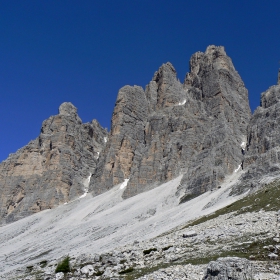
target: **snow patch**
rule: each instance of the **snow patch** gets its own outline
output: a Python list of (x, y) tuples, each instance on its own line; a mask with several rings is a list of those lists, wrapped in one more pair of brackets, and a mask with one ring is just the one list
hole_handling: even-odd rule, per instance
[(242, 164), (241, 163), (235, 171), (234, 170), (235, 173), (238, 172), (241, 167)]
[(86, 196), (87, 194), (87, 192), (84, 193), (84, 194), (79, 197), (80, 198), (82, 198)]
[(82, 198), (86, 196), (88, 192), (89, 185), (91, 176), (92, 176), (91, 172), (90, 175), (84, 180), (83, 184), (85, 188), (84, 191), (85, 191), (84, 194), (79, 197), (80, 198)]
[(97, 152), (96, 160), (97, 158), (98, 160), (100, 152)]
[(121, 184), (120, 189), (123, 189), (127, 186), (129, 179), (125, 179), (123, 183)]
[(108, 139), (107, 137), (104, 137), (104, 141), (105, 143), (109, 140)]
[(185, 99), (181, 102), (179, 102), (179, 105), (184, 105), (186, 103), (186, 99)]
[(242, 150), (245, 150), (246, 146), (246, 142), (242, 142), (240, 146), (241, 146)]

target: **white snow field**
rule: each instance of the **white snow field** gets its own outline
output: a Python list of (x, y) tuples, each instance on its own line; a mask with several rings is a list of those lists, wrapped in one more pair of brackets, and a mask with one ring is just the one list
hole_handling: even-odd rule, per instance
[(124, 183), (115, 186), (110, 190), (98, 196), (94, 197), (89, 193), (85, 196), (51, 210), (46, 210), (7, 225), (0, 227), (0, 275), (24, 266), (31, 265), (40, 261), (57, 259), (66, 255), (75, 256), (85, 253), (101, 253), (129, 243), (152, 238), (197, 217), (208, 214), (233, 202), (242, 197), (228, 197), (231, 186), (236, 183), (243, 171), (239, 171), (227, 177), (219, 189), (207, 192), (185, 203), (178, 205), (179, 200), (175, 195), (178, 186), (182, 177), (182, 175), (156, 188), (125, 200), (122, 199), (122, 194), (125, 189)]

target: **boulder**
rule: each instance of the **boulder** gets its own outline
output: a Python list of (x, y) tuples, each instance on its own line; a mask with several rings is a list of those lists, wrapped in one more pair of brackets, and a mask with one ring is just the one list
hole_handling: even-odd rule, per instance
[(185, 232), (183, 235), (183, 238), (193, 237), (197, 235), (198, 234), (194, 231), (187, 231), (189, 232)]
[(220, 258), (216, 260), (218, 261), (212, 261), (208, 264), (206, 272), (203, 278), (203, 280), (229, 280), (227, 279), (236, 280), (243, 280), (254, 279), (255, 271), (253, 266), (251, 262), (248, 260), (244, 258), (232, 257), (228, 257), (224, 258)]

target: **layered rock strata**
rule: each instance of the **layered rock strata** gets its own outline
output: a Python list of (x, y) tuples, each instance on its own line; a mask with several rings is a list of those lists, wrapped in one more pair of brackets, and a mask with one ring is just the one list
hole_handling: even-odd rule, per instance
[(43, 123), (39, 137), (0, 164), (0, 217), (8, 222), (69, 201), (85, 193), (88, 189), (95, 195), (102, 193), (118, 184), (125, 188), (124, 198), (132, 196), (152, 188), (183, 174), (177, 193), (181, 203), (208, 190), (217, 188), (228, 174), (240, 169), (243, 158), (241, 144), (246, 141), (247, 127), (251, 114), (248, 102), (248, 93), (230, 58), (226, 54), (223, 47), (209, 46), (205, 53), (197, 52), (190, 58), (190, 71), (186, 76), (183, 84), (178, 80), (176, 71), (170, 62), (163, 64), (155, 74), (145, 90), (137, 86), (127, 86), (120, 88), (112, 118), (110, 135), (96, 122), (82, 124), (75, 107), (69, 103), (61, 104), (59, 115), (50, 118)]
[(173, 178), (180, 174), (184, 174), (178, 194), (184, 200), (219, 186), (227, 174), (234, 172), (239, 167), (243, 160), (241, 143), (246, 140), (246, 130), (251, 114), (248, 101), (248, 94), (243, 82), (234, 67), (231, 60), (226, 54), (223, 47), (209, 46), (205, 53), (197, 52), (190, 59), (190, 71), (187, 75), (183, 84), (179, 82), (174, 67), (169, 63), (162, 65), (144, 91), (143, 88), (126, 86), (119, 91), (112, 119), (112, 127), (105, 152), (101, 157), (96, 172), (93, 176), (90, 189), (96, 194), (103, 192), (114, 185), (124, 182), (128, 183), (123, 197), (129, 197), (149, 189)]
[(63, 103), (59, 109), (59, 114), (51, 117), (43, 122), (39, 137), (32, 141), (26, 146), (17, 151), (0, 164), (0, 223), (4, 223), (13, 221), (45, 209), (50, 209), (62, 203), (65, 203), (87, 192), (91, 174), (92, 174), (96, 166), (97, 159), (105, 144), (104, 138), (107, 137), (107, 131), (102, 128), (95, 119), (90, 123), (83, 123), (77, 114), (77, 109), (70, 103)]
[(280, 83), (278, 75), (278, 84), (270, 87), (269, 89), (261, 94), (261, 104), (255, 111), (248, 126), (247, 144), (244, 150), (245, 153), (243, 166), (245, 173), (241, 178), (241, 182), (235, 189), (239, 191), (251, 190), (258, 186), (261, 186), (260, 181), (264, 184), (279, 176), (280, 166), (280, 139), (279, 135), (280, 125)]

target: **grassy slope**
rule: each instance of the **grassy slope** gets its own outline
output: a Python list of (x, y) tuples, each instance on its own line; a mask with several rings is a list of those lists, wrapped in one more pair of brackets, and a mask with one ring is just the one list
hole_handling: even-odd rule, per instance
[[(187, 228), (210, 220), (222, 215), (234, 212), (236, 216), (247, 212), (254, 212), (262, 210), (267, 211), (276, 211), (280, 209), (280, 181), (274, 181), (260, 190), (241, 199), (209, 215), (202, 217), (187, 224), (180, 229)], [(194, 265), (201, 264), (206, 264), (220, 257), (232, 256), (248, 258), (253, 255), (256, 260), (268, 260), (267, 255), (267, 250), (262, 247), (268, 245), (274, 245), (277, 243), (272, 239), (267, 239), (258, 241), (249, 244), (240, 246), (235, 246), (231, 251), (215, 254), (215, 252), (211, 255), (197, 259), (190, 259), (182, 261), (178, 261), (173, 263), (165, 263), (159, 264), (153, 267), (149, 267), (141, 269), (137, 269), (126, 275), (124, 279), (127, 280), (132, 280), (144, 275), (151, 273), (159, 269), (168, 267), (172, 265), (182, 264), (182, 265), (190, 263)]]

